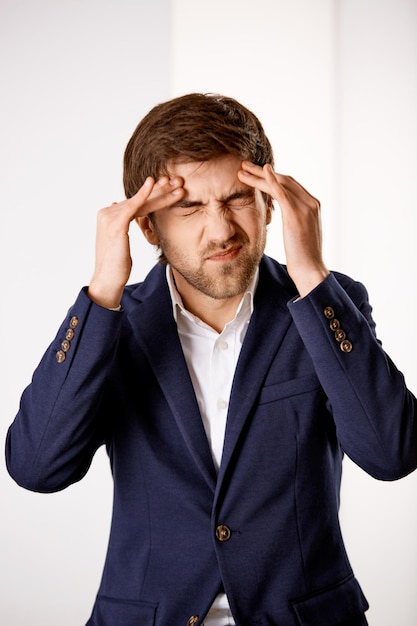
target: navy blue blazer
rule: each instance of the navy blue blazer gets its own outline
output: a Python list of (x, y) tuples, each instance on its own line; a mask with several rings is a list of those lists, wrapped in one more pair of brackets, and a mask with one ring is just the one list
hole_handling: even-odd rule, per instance
[(367, 604), (346, 556), (338, 519), (342, 457), (345, 452), (370, 475), (383, 480), (399, 479), (417, 467), (416, 400), (406, 388), (403, 377), (384, 352), (376, 336), (365, 287), (345, 276), (334, 272), (308, 296), (296, 302), (296, 290), (284, 267), (271, 259), (263, 257), (253, 313), (239, 359), (232, 387), (221, 467), (216, 473), (175, 324), (163, 266), (156, 266), (142, 284), (126, 287), (120, 312), (110, 311), (93, 304), (82, 290), (37, 369), (31, 384), (23, 393), (20, 410), (8, 433), (6, 449), (8, 468), (15, 480), (25, 488), (42, 492), (61, 490), (84, 476), (99, 445), (106, 444), (115, 483), (112, 527), (102, 580), (89, 626), (199, 626), (220, 589), (226, 591), (237, 626), (329, 626), (345, 623), (361, 625)]

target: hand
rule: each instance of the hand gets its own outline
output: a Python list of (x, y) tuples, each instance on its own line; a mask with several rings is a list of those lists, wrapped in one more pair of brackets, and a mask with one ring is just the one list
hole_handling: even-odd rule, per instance
[(246, 184), (268, 194), (277, 201), (281, 209), (284, 246), (288, 271), (298, 290), (300, 297), (304, 296), (325, 279), (329, 272), (324, 263), (322, 256), (322, 240), (320, 210), (320, 203), (296, 181), (290, 177), (275, 173), (269, 163), (262, 167), (244, 161), (238, 175), (239, 179)]
[(183, 179), (179, 177), (170, 178), (165, 175), (156, 182), (150, 176), (135, 195), (119, 203), (115, 203), (99, 211), (97, 221), (95, 270), (88, 291), (89, 297), (98, 304), (107, 308), (117, 308), (120, 303), (123, 290), (129, 278), (132, 266), (130, 250), (129, 229), (131, 222), (137, 218), (142, 217), (178, 202), (184, 196)]

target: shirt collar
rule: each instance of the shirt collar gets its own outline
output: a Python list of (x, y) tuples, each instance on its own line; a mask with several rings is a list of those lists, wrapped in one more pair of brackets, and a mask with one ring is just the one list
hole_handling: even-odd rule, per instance
[[(185, 316), (194, 322), (201, 322), (199, 319), (188, 311), (183, 304), (182, 299), (176, 287), (173, 277), (170, 265), (167, 263), (166, 270), (166, 276), (172, 303), (174, 320), (177, 324), (178, 320), (178, 315), (179, 311), (183, 312)], [(254, 298), (259, 278), (259, 267), (258, 267), (248, 287), (239, 304), (234, 320), (243, 315), (247, 316), (247, 320), (249, 320), (254, 310)]]

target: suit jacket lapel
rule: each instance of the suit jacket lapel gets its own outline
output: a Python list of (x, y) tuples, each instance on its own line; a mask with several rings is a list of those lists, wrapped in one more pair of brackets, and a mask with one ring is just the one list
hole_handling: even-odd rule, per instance
[(283, 340), (292, 320), (287, 305), (288, 301), (296, 295), (294, 286), (281, 266), (275, 264), (266, 257), (261, 264), (259, 281), (254, 302), (254, 309), (239, 359), (234, 378), (230, 400), (225, 439), (219, 476), (218, 487), (220, 486), (246, 421), (251, 410), (263, 385), (263, 381), (271, 363)]
[(148, 358), (184, 439), (195, 461), (210, 487), (214, 492), (217, 476), (192, 383), (183, 353), (172, 311), (172, 306), (166, 281), (164, 268), (157, 266), (146, 280), (132, 295), (142, 302), (129, 313), (129, 320), (137, 338)]

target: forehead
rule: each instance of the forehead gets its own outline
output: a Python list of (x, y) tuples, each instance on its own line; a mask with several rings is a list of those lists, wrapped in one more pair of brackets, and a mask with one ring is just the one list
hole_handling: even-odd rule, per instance
[(172, 162), (168, 163), (168, 174), (171, 176), (181, 176), (184, 180), (184, 187), (187, 194), (196, 192), (213, 195), (222, 195), (238, 189), (248, 189), (250, 188), (238, 180), (237, 174), (241, 167), (241, 161), (235, 157), (228, 155), (214, 160), (199, 162)]

